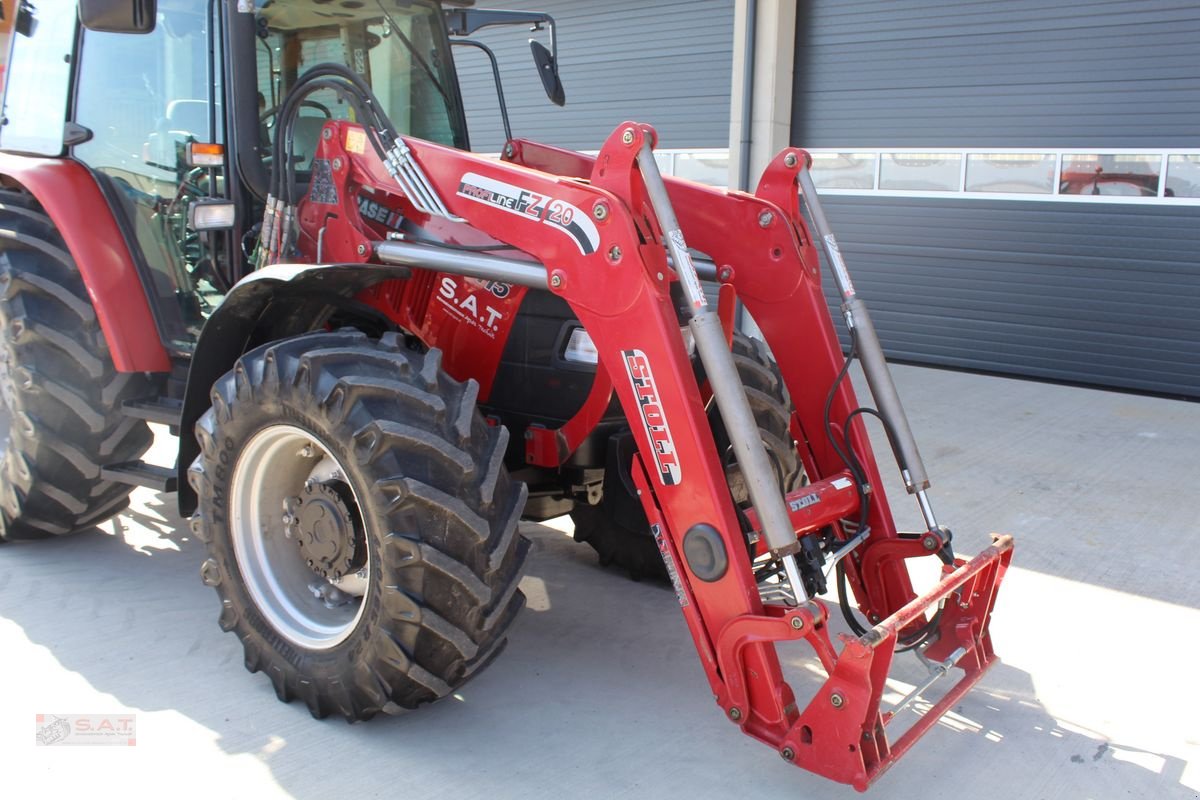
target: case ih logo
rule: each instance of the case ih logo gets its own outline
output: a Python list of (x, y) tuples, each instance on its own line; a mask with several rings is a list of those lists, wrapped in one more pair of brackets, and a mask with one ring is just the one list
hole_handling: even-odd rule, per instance
[(641, 350), (625, 350), (623, 354), (624, 363), (638, 402), (642, 421), (652, 446), (660, 479), (664, 485), (678, 485), (681, 480), (681, 470), (675, 446), (664, 412), (648, 359)]
[(469, 200), (497, 207), (517, 215), (538, 220), (568, 235), (584, 255), (590, 255), (599, 248), (599, 233), (588, 216), (575, 206), (567, 202), (473, 173), (467, 173), (462, 176), (457, 194)]

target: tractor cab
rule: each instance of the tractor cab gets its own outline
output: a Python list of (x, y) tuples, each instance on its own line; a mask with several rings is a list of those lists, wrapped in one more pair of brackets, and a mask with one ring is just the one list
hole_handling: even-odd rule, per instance
[[(72, 155), (94, 170), (113, 205), (124, 214), (137, 242), (163, 340), (174, 352), (190, 353), (211, 310), (246, 272), (261, 216), (280, 105), (297, 79), (314, 66), (331, 62), (350, 67), (367, 81), (393, 118), (413, 135), (466, 149), (464, 115), (441, 9), (436, 2), (354, 4), (336, 10), (317, 0), (258, 3), (251, 13), (240, 9), (246, 4), (161, 0), (151, 31), (138, 35), (106, 30), (83, 30), (78, 48), (80, 64), (74, 119), (84, 140), (71, 147)], [(330, 119), (352, 119), (353, 111), (331, 88), (306, 99), (288, 149), (303, 183), (323, 124)], [(61, 0), (64, 16), (74, 3)]]

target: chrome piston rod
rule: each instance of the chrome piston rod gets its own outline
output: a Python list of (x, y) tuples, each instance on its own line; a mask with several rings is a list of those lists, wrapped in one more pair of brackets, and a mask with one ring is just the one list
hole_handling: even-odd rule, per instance
[[(544, 266), (538, 263), (466, 251), (402, 241), (390, 240), (375, 245), (375, 258), (384, 263), (428, 269), (482, 279), (500, 281), (540, 289), (548, 289), (548, 273)], [(717, 268), (713, 262), (705, 259), (694, 259), (696, 270), (702, 280), (717, 281)]]
[(521, 285), (537, 289), (549, 289), (548, 271), (542, 264), (460, 250), (400, 241), (385, 241), (375, 245), (375, 259), (384, 263), (427, 269), (481, 279)]

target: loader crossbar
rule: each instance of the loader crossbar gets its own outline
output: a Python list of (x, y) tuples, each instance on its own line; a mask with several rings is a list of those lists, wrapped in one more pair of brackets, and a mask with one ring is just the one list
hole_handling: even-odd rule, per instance
[[(535, 437), (526, 456), (534, 463), (555, 465), (593, 422), (611, 384), (638, 443), (632, 476), (714, 695), (727, 718), (798, 766), (863, 790), (903, 754), (995, 662), (988, 627), (995, 596), (1013, 551), (1005, 536), (970, 561), (951, 557), (948, 531), (934, 524), (916, 449), (906, 435), (900, 462), (930, 530), (906, 535), (896, 529), (821, 285), (820, 261), (799, 204), (809, 155), (791, 147), (771, 162), (754, 194), (727, 191), (660, 176), (653, 162), (654, 130), (638, 123), (622, 123), (594, 158), (522, 141), (510, 142), (501, 163), (412, 138), (399, 142), (386, 164), (363, 143), (362, 129), (350, 122), (327, 122), (316, 158), (329, 164), (332, 182), (297, 208), (301, 231), (314, 232), (297, 244), (310, 261), (400, 263), (424, 271), (546, 288), (566, 301), (592, 338), (602, 369), (601, 387), (564, 429)], [(744, 304), (772, 351), (795, 409), (790, 425), (810, 485), (785, 496), (772, 474), (728, 348), (734, 298)], [(916, 648), (931, 674), (899, 711), (954, 667), (965, 674), (933, 708), (893, 741), (887, 734), (898, 713), (880, 708), (886, 681), (897, 648)], [(358, 217), (357, 199), (363, 191), (386, 195), (443, 247), (427, 247), (374, 233)], [(835, 563), (868, 623), (860, 636), (843, 636), (840, 654), (830, 637), (822, 571)], [(784, 675), (776, 644), (801, 640), (810, 644), (827, 678), (802, 708)], [(736, 509), (705, 405), (716, 402), (754, 506)], [(913, 591), (906, 560), (933, 555), (945, 561), (941, 581), (922, 595)], [(703, 299), (691, 248), (707, 256), (722, 287), (716, 312)], [(680, 327), (689, 326), (708, 379), (699, 382)], [(848, 323), (870, 325), (860, 302), (842, 304)], [(890, 382), (881, 371), (871, 380), (890, 392)]]

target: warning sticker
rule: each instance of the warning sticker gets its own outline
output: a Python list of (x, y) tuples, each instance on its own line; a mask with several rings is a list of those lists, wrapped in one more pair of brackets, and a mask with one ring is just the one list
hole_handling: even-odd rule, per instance
[(671, 231), (669, 236), (676, 247), (676, 252), (680, 253), (684, 263), (676, 265), (676, 272), (682, 281), (686, 282), (690, 294), (697, 299), (693, 300), (693, 305), (696, 310), (703, 310), (707, 305), (707, 300), (700, 283), (699, 277), (686, 245), (684, 237), (680, 230)]
[(681, 607), (687, 607), (689, 604), (687, 596), (683, 589), (674, 559), (670, 552), (670, 548), (665, 539), (660, 525), (655, 524), (650, 527), (663, 559), (665, 568), (673, 586)]
[(366, 153), (367, 140), (367, 136), (364, 130), (353, 128), (347, 130), (345, 145), (345, 150), (350, 153), (360, 155)]

